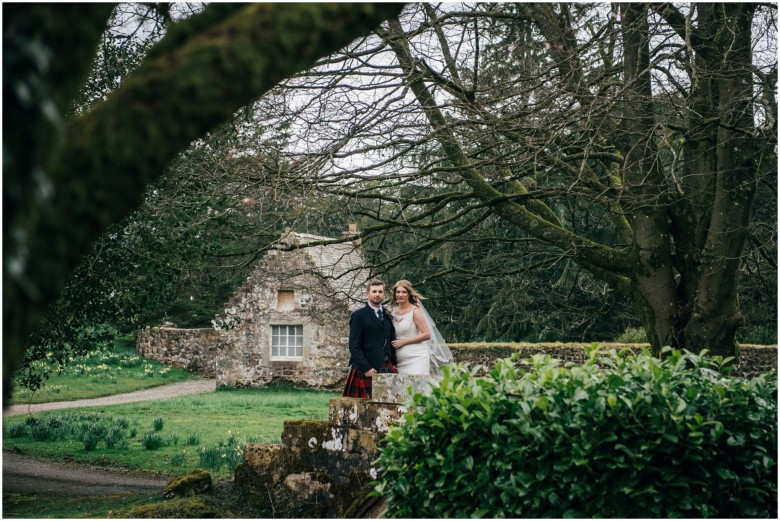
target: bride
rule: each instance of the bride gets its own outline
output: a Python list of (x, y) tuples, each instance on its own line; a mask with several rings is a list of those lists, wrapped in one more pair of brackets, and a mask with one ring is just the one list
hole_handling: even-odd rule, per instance
[(410, 282), (406, 280), (399, 280), (393, 287), (391, 302), (393, 321), (397, 338), (391, 344), (396, 350), (397, 362), (396, 366), (399, 374), (413, 374), (418, 375), (439, 374), (439, 365), (452, 362), (452, 355), (421, 302), (423, 297), (415, 291)]

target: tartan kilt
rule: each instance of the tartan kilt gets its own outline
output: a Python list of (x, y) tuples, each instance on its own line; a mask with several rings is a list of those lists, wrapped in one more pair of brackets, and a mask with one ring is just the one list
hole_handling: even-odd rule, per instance
[[(371, 398), (372, 392), (372, 377), (368, 376), (358, 369), (352, 368), (347, 378), (346, 384), (343, 393), (343, 397), (366, 398)], [(397, 370), (394, 364), (390, 360), (385, 359), (381, 367), (389, 370), (389, 372), (397, 374)]]

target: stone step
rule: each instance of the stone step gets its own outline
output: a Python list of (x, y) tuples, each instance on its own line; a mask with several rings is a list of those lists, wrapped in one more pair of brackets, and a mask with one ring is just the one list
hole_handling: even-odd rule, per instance
[(282, 444), (254, 443), (246, 444), (244, 448), (244, 459), (240, 474), (246, 478), (253, 476), (265, 477), (275, 482), (292, 473), (304, 473), (327, 474), (333, 482), (341, 483), (350, 479), (356, 473), (368, 475), (372, 473), (372, 463), (378, 456), (377, 444), (382, 437), (378, 433), (364, 430), (332, 427), (325, 422), (303, 421), (289, 421), (285, 423)]
[(295, 450), (307, 448), (317, 448), (322, 441), (330, 435), (331, 427), (328, 420), (288, 420), (284, 422), (283, 431), (281, 437), (282, 443)]
[(367, 399), (342, 397), (329, 399), (329, 423), (335, 427), (365, 430), (383, 434), (387, 432), (392, 424), (399, 422), (408, 409), (405, 405), (376, 403)]
[(259, 472), (278, 473), (274, 478), (279, 479), (284, 468), (283, 462), (287, 459), (285, 453), (289, 451), (288, 447), (282, 444), (262, 443), (247, 443), (244, 445), (242, 466), (251, 468), (254, 472)]
[(329, 421), (290, 420), (285, 422), (282, 437), (282, 443), (296, 453), (340, 452), (347, 453), (375, 452), (381, 435), (375, 431), (336, 425)]
[(410, 403), (412, 395), (419, 393), (426, 394), (430, 394), (433, 387), (437, 387), (441, 380), (442, 376), (419, 375), (376, 374), (372, 380), (372, 395), (371, 402), (389, 404), (406, 404)]

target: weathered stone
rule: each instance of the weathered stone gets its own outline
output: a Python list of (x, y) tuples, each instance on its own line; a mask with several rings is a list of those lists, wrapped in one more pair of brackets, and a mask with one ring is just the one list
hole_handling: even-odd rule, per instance
[(330, 493), (331, 483), (319, 481), (312, 478), (312, 473), (308, 472), (293, 474), (288, 475), (284, 480), (285, 485), (293, 492), (300, 495), (300, 500), (308, 502), (325, 501), (332, 500), (334, 496)]
[(387, 432), (390, 425), (399, 421), (408, 410), (406, 406), (390, 403), (376, 403), (372, 400), (353, 398), (334, 398), (329, 401), (329, 421), (333, 426), (369, 430), (374, 430), (378, 432)]
[(354, 429), (347, 429), (346, 446), (348, 452), (359, 453), (372, 453), (377, 451), (377, 444), (380, 437), (379, 433), (366, 430)]
[(210, 473), (202, 469), (197, 469), (189, 473), (172, 479), (165, 488), (162, 495), (167, 498), (191, 496), (211, 490), (212, 486), (212, 479)]
[(413, 395), (419, 393), (426, 394), (430, 394), (432, 387), (437, 387), (441, 379), (441, 376), (384, 374), (377, 374), (373, 378), (372, 402), (392, 404), (405, 404), (410, 402)]
[(320, 445), (330, 434), (331, 427), (327, 421), (299, 420), (284, 421), (284, 429), (282, 435), (282, 443), (295, 450), (316, 450)]
[(273, 466), (279, 459), (279, 454), (283, 447), (281, 444), (261, 443), (247, 443), (244, 445), (243, 458), (244, 462), (249, 465), (260, 468)]
[[(392, 423), (400, 421), (406, 409), (404, 405), (349, 398), (335, 398), (329, 401), (329, 418), (327, 422), (302, 420), (285, 422), (282, 443), (272, 449), (268, 444), (253, 444), (245, 449), (245, 461), (236, 468), (235, 483), (262, 501), (266, 501), (274, 517), (341, 517), (360, 508), (370, 490), (370, 483), (378, 478), (378, 471), (374, 464), (378, 455), (378, 445)], [(413, 386), (414, 381), (431, 381), (422, 377), (398, 380)]]
[(222, 340), (218, 332), (211, 328), (205, 329), (182, 329), (163, 327), (147, 328), (136, 332), (136, 348), (143, 357), (186, 369), (213, 378), (216, 374), (216, 359), (214, 355), (215, 349)]

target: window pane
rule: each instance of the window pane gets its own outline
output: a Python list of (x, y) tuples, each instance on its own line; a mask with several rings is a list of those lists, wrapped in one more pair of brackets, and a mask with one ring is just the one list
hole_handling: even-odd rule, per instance
[(281, 359), (303, 359), (303, 325), (271, 325), (271, 357)]

